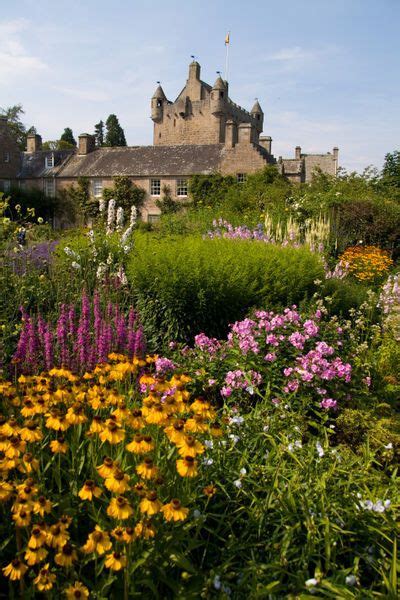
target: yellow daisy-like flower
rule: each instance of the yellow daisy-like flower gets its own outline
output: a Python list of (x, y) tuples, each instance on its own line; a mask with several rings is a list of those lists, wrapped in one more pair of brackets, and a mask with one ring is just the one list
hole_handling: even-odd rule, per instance
[(113, 460), (109, 457), (104, 457), (103, 462), (102, 464), (96, 467), (98, 473), (101, 477), (105, 479), (111, 477), (113, 473), (116, 468), (116, 466)]
[(146, 457), (143, 462), (136, 467), (136, 470), (139, 476), (140, 476), (144, 479), (153, 479), (157, 477), (159, 473), (159, 469), (154, 464), (152, 458)]
[(68, 541), (70, 536), (68, 532), (60, 524), (56, 524), (51, 526), (47, 534), (47, 545), (52, 546), (50, 547), (56, 548), (63, 547)]
[(54, 454), (59, 453), (65, 454), (68, 450), (68, 445), (65, 441), (64, 437), (62, 436), (58, 436), (56, 440), (52, 440), (50, 443), (50, 448), (51, 450)]
[(66, 416), (66, 421), (72, 425), (77, 425), (85, 422), (88, 420), (85, 414), (84, 409), (84, 405), (78, 402), (71, 406), (68, 410)]
[(181, 419), (178, 419), (171, 424), (164, 428), (164, 431), (170, 441), (175, 444), (181, 441), (185, 436), (185, 421)]
[(12, 495), (14, 489), (12, 484), (10, 482), (6, 481), (1, 481), (0, 484), (0, 502), (4, 502), (10, 499)]
[(193, 417), (188, 419), (185, 424), (185, 431), (192, 433), (204, 433), (208, 431), (208, 424), (204, 420), (203, 416), (200, 414), (195, 414)]
[(89, 592), (88, 588), (78, 581), (75, 581), (75, 584), (65, 589), (64, 592), (68, 600), (75, 600), (79, 599), (86, 600), (89, 596)]
[(145, 418), (146, 422), (150, 424), (160, 425), (164, 425), (168, 423), (168, 415), (163, 405), (159, 404), (155, 404), (149, 411)]
[(20, 434), (22, 440), (33, 443), (42, 440), (43, 435), (36, 421), (31, 420), (25, 422), (24, 427), (21, 429)]
[(48, 591), (52, 588), (54, 583), (56, 579), (56, 575), (50, 572), (49, 567), (49, 563), (46, 563), (39, 572), (38, 576), (34, 580), (34, 584), (38, 591), (43, 592)]
[(112, 545), (108, 533), (101, 530), (101, 529), (97, 524), (94, 531), (89, 534), (87, 541), (82, 548), (83, 553), (96, 553), (100, 555), (105, 554), (105, 552), (111, 549)]
[(193, 413), (201, 415), (204, 418), (210, 418), (208, 419), (214, 418), (215, 412), (212, 408), (209, 402), (203, 398), (199, 397), (190, 405), (190, 409), (191, 409)]
[(102, 493), (101, 488), (97, 486), (93, 480), (87, 480), (84, 485), (81, 489), (78, 494), (82, 500), (87, 500), (92, 501), (94, 497), (98, 498)]
[(126, 445), (126, 449), (131, 452), (138, 454), (144, 454), (149, 452), (154, 449), (154, 444), (152, 440), (151, 436), (147, 435), (135, 434), (133, 441)]
[(19, 527), (25, 527), (29, 525), (31, 521), (31, 512), (25, 508), (21, 508), (21, 509), (17, 511), (12, 515), (12, 519), (14, 520), (16, 526)]
[(163, 506), (162, 510), (164, 517), (167, 521), (175, 521), (173, 522), (184, 520), (187, 518), (190, 509), (182, 507), (181, 503), (179, 499), (172, 499), (171, 502)]
[(140, 512), (149, 516), (151, 516), (160, 512), (162, 507), (162, 503), (158, 499), (156, 491), (149, 491), (146, 495), (141, 501), (139, 505)]
[(126, 527), (123, 532), (123, 541), (128, 544), (132, 542), (135, 538), (135, 532), (134, 528), (130, 527)]
[(11, 581), (20, 580), (24, 575), (28, 568), (19, 558), (14, 558), (8, 565), (2, 569), (4, 576), (9, 578)]
[(112, 552), (106, 556), (105, 564), (106, 568), (116, 571), (123, 569), (127, 565), (127, 560), (125, 555), (119, 552)]
[(59, 566), (68, 567), (72, 566), (73, 562), (77, 560), (77, 556), (76, 552), (72, 546), (67, 542), (59, 551), (54, 558), (55, 563), (59, 565)]
[(134, 527), (135, 532), (135, 536), (138, 538), (148, 539), (153, 538), (155, 537), (156, 531), (152, 523), (148, 520), (144, 520), (136, 524), (135, 529)]
[(28, 546), (32, 549), (37, 549), (41, 547), (45, 544), (47, 537), (47, 532), (43, 528), (36, 524), (32, 529), (30, 538), (28, 542)]
[(119, 520), (125, 520), (129, 518), (133, 514), (133, 510), (127, 499), (121, 496), (116, 497), (118, 498), (112, 498), (110, 503), (107, 509), (107, 514), (112, 517)]
[(97, 434), (100, 433), (103, 429), (104, 425), (101, 416), (95, 415), (92, 420), (90, 427), (88, 431), (91, 433)]
[(108, 419), (103, 429), (100, 433), (99, 436), (102, 442), (108, 441), (112, 445), (120, 443), (124, 439), (125, 435), (125, 430), (121, 428), (121, 426), (111, 419)]
[(179, 454), (184, 457), (188, 456), (195, 457), (196, 455), (204, 453), (205, 449), (203, 445), (192, 436), (185, 436), (181, 441), (176, 444), (177, 445)]
[(125, 529), (121, 527), (117, 527), (112, 530), (111, 534), (118, 542), (123, 543), (124, 539), (124, 535)]
[(66, 415), (60, 414), (58, 410), (53, 410), (48, 414), (46, 422), (46, 426), (48, 429), (52, 429), (56, 431), (66, 431), (71, 425), (67, 420)]
[(52, 508), (52, 506), (51, 501), (47, 499), (43, 496), (39, 496), (35, 502), (33, 506), (33, 513), (38, 514), (42, 517), (46, 514), (50, 513)]
[(10, 437), (7, 445), (5, 449), (5, 456), (10, 459), (13, 459), (19, 457), (21, 453), (25, 452), (26, 448), (26, 442), (22, 440), (19, 434), (17, 434)]
[(222, 437), (223, 433), (223, 431), (221, 426), (218, 422), (214, 422), (210, 424), (210, 432), (213, 437)]
[(119, 469), (115, 469), (111, 476), (105, 479), (105, 487), (110, 491), (118, 494), (122, 494), (129, 489), (129, 476)]
[(42, 547), (34, 549), (29, 544), (24, 557), (29, 566), (32, 566), (41, 562), (47, 557), (48, 551)]
[(198, 475), (197, 466), (197, 461), (191, 456), (187, 456), (182, 459), (178, 459), (176, 462), (177, 471), (181, 477), (193, 477)]
[(39, 460), (35, 458), (34, 457), (32, 453), (29, 452), (24, 454), (21, 461), (18, 466), (18, 470), (22, 473), (30, 474), (39, 469)]
[(141, 409), (135, 409), (131, 411), (131, 413), (127, 419), (127, 422), (131, 428), (137, 430), (141, 429), (144, 425), (144, 421)]

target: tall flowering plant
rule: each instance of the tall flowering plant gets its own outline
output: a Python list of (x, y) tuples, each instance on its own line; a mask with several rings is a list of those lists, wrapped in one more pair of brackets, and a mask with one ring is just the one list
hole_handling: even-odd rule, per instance
[(21, 308), (23, 321), (17, 348), (12, 361), (18, 372), (35, 373), (58, 365), (76, 372), (81, 372), (92, 369), (96, 363), (105, 363), (110, 352), (123, 352), (131, 356), (142, 354), (145, 348), (144, 334), (136, 313), (131, 306), (127, 318), (117, 304), (108, 303), (102, 311), (98, 292), (94, 293), (92, 302), (84, 290), (82, 293), (80, 310), (73, 304), (62, 304), (55, 327), (50, 321), (45, 321), (41, 315), (34, 317)]

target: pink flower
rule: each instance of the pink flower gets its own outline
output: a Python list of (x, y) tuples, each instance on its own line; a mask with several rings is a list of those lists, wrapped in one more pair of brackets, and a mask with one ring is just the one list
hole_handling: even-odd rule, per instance
[(337, 401), (330, 398), (326, 398), (320, 402), (320, 406), (325, 409), (335, 409), (337, 406)]

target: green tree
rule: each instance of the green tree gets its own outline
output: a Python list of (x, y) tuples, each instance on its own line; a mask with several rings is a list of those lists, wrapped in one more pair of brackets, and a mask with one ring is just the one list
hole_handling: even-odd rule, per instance
[(60, 141), (66, 142), (72, 146), (76, 146), (77, 144), (75, 138), (74, 138), (72, 129), (68, 127), (67, 126), (64, 130), (63, 134), (61, 136)]
[(105, 138), (105, 145), (113, 147), (118, 146), (125, 146), (127, 145), (123, 129), (122, 128), (116, 115), (114, 114), (110, 114), (106, 121), (106, 126), (107, 130)]
[(71, 149), (76, 147), (75, 145), (71, 144), (72, 143), (59, 139), (61, 140), (49, 140), (44, 142), (42, 146), (43, 150), (66, 150)]
[(178, 212), (180, 210), (181, 206), (179, 203), (173, 200), (170, 186), (164, 185), (162, 189), (163, 196), (158, 200), (156, 202), (157, 207), (160, 209), (162, 214), (170, 214)]
[(400, 188), (400, 151), (397, 150), (391, 153), (386, 153), (385, 160), (382, 172), (382, 183), (391, 187)]
[(21, 115), (25, 114), (23, 108), (21, 104), (16, 105), (12, 106), (5, 109), (0, 109), (0, 114), (6, 116), (9, 128), (12, 134), (19, 146), (21, 150), (26, 150), (26, 139), (28, 133), (36, 133), (35, 127), (31, 127), (27, 130), (21, 119)]
[(102, 147), (104, 144), (104, 123), (101, 119), (95, 126), (95, 132), (94, 132), (96, 144), (97, 147)]
[(107, 201), (113, 198), (115, 201), (117, 206), (120, 206), (128, 211), (133, 204), (136, 208), (140, 208), (144, 201), (147, 192), (142, 188), (137, 186), (131, 181), (129, 177), (123, 176), (116, 176), (113, 178), (114, 188), (107, 188), (103, 190), (103, 198)]
[(98, 214), (98, 201), (90, 196), (90, 179), (86, 177), (79, 177), (77, 181), (77, 185), (73, 184), (61, 192), (59, 193), (63, 196), (71, 203), (82, 217), (85, 222), (90, 218), (96, 217)]

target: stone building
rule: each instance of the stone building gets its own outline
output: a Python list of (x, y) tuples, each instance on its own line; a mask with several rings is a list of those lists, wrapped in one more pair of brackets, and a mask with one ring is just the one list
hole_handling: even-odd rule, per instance
[(178, 201), (186, 199), (188, 192), (188, 178), (194, 174), (209, 174), (215, 172), (235, 175), (240, 183), (244, 181), (247, 174), (257, 171), (269, 164), (276, 165), (280, 172), (294, 182), (309, 181), (316, 167), (335, 176), (338, 165), (338, 149), (334, 148), (332, 153), (313, 155), (302, 153), (300, 147), (295, 148), (294, 158), (289, 159), (275, 158), (272, 153), (272, 140), (270, 136), (263, 136), (264, 114), (258, 100), (249, 112), (235, 103), (229, 97), (228, 83), (219, 76), (212, 87), (200, 79), (200, 64), (194, 61), (189, 65), (189, 74), (184, 88), (173, 102), (167, 99), (162, 87), (158, 86), (151, 100), (151, 114), (154, 130), (152, 146), (106, 147), (96, 148), (93, 135), (80, 134), (78, 148), (69, 150), (43, 151), (41, 135), (28, 135), (26, 152), (20, 152), (10, 133), (5, 119), (0, 117), (0, 191), (8, 192), (11, 186), (41, 188), (48, 196), (54, 196), (59, 191), (75, 182), (81, 175), (91, 180), (91, 194), (100, 198), (105, 187), (111, 187), (113, 175), (127, 175), (135, 184), (144, 188), (147, 193), (142, 215), (144, 219), (151, 221), (157, 219), (159, 211), (155, 202), (161, 197), (163, 185), (169, 186), (173, 197)]

